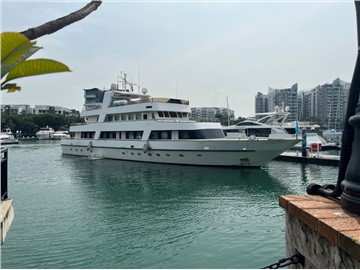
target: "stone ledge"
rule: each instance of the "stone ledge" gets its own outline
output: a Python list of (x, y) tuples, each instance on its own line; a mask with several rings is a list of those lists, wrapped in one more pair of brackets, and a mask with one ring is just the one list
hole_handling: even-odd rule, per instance
[(360, 216), (349, 212), (341, 208), (340, 199), (331, 199), (320, 196), (312, 195), (286, 195), (279, 197), (279, 204), (288, 214), (297, 218), (301, 222), (308, 226), (312, 230), (318, 233), (330, 242), (344, 251), (354, 258), (360, 261)]
[(9, 230), (14, 219), (14, 215), (13, 200), (9, 199), (7, 200), (1, 201), (1, 214), (0, 218), (1, 222), (1, 246), (4, 242), (6, 237)]

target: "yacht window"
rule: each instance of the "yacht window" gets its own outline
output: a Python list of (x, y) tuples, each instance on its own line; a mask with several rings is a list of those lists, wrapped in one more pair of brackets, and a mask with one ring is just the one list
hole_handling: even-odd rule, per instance
[(108, 117), (107, 117), (109, 122), (112, 121), (113, 121), (113, 116), (112, 115), (108, 115)]
[(115, 121), (119, 121), (119, 115), (115, 115), (114, 120)]
[(180, 118), (182, 118), (182, 113), (181, 112), (177, 112), (177, 116)]
[(166, 117), (170, 117), (169, 113), (166, 111), (164, 111), (165, 118)]
[(81, 138), (94, 138), (95, 136), (95, 132), (82, 132), (81, 134)]
[(126, 114), (122, 114), (121, 116), (121, 120), (125, 121), (127, 117), (127, 115)]
[(224, 134), (222, 130), (220, 129), (204, 129), (200, 130), (180, 130), (179, 133), (179, 139), (201, 139), (220, 138), (224, 138)]
[(159, 132), (155, 131), (152, 131), (149, 138), (150, 139), (154, 140), (159, 139)]
[(185, 130), (183, 131), (179, 131), (179, 139), (190, 139), (190, 131)]
[(160, 139), (164, 140), (171, 139), (171, 131), (152, 131), (150, 135), (149, 139), (156, 140), (156, 139)]
[(101, 132), (100, 134), (100, 138), (105, 139), (116, 139), (116, 132)]
[(161, 112), (158, 112), (159, 117), (164, 117), (164, 116), (163, 112), (159, 111)]
[(183, 112), (182, 114), (185, 119), (187, 117), (187, 113), (185, 113)]
[(146, 120), (147, 120), (147, 114), (143, 114), (143, 119)]
[(243, 121), (244, 122), (240, 122), (235, 125), (238, 126), (260, 126), (260, 124), (258, 123), (253, 122), (249, 122)]
[(169, 131), (162, 131), (161, 134), (161, 139), (171, 139), (171, 132)]
[(154, 113), (150, 114), (152, 115), (152, 119), (155, 119), (155, 114)]
[(140, 131), (136, 131), (138, 132), (135, 132), (135, 138), (137, 139), (141, 139), (142, 137), (142, 133), (144, 132)]
[(135, 132), (130, 131), (126, 132), (126, 139), (134, 139), (134, 133)]
[(271, 134), (271, 128), (250, 128), (246, 130), (247, 136), (256, 135), (254, 136), (261, 137), (269, 137), (269, 134)]
[(175, 112), (171, 112), (173, 111), (169, 112), (170, 113), (170, 117), (175, 118), (177, 118), (177, 113)]
[(141, 118), (141, 114), (139, 113), (137, 113), (135, 117), (136, 117), (136, 120), (140, 120)]

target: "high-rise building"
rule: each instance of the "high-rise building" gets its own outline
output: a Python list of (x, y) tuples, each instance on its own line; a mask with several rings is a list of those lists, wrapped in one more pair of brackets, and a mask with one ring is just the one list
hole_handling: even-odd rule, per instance
[[(314, 102), (310, 104), (310, 114), (305, 115), (306, 118), (314, 117), (318, 119), (320, 125), (325, 128), (330, 129), (338, 129), (343, 127), (344, 123), (348, 100), (348, 96), (350, 85), (350, 83), (345, 82), (337, 78), (332, 83), (328, 83), (320, 85), (313, 89), (309, 91), (311, 94)], [(309, 96), (309, 93), (304, 94)]]
[(259, 91), (255, 97), (255, 113), (262, 113), (267, 112), (269, 111), (268, 106), (268, 96), (261, 93)]
[(297, 83), (290, 87), (292, 88), (280, 89), (274, 89), (270, 87), (269, 86), (268, 93), (268, 108), (270, 111), (274, 111), (275, 107), (277, 106), (281, 108), (289, 107), (290, 116), (289, 114), (288, 119), (290, 121), (294, 121), (298, 119), (299, 118), (298, 111), (298, 85)]
[[(298, 85), (294, 84), (291, 88), (283, 89), (277, 89), (269, 88), (267, 96), (259, 92), (255, 97), (255, 113), (274, 111), (275, 106), (279, 106), (281, 108), (290, 107), (290, 114), (288, 118), (289, 121), (299, 120), (302, 121), (311, 121), (321, 125), (323, 128), (330, 129), (339, 129), (343, 128), (347, 106), (350, 83), (341, 80), (338, 78), (331, 83), (327, 83), (316, 87), (310, 90), (302, 91), (298, 92)], [(268, 109), (264, 109), (263, 104), (265, 99), (267, 99)]]

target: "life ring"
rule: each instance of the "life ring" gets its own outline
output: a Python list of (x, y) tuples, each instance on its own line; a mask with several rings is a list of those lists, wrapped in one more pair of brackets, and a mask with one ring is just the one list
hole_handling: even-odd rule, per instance
[(91, 140), (87, 146), (87, 151), (93, 152), (92, 151), (92, 145), (93, 147)]
[(150, 148), (150, 146), (148, 142), (146, 142), (143, 147), (143, 151), (144, 153), (148, 152), (148, 151)]

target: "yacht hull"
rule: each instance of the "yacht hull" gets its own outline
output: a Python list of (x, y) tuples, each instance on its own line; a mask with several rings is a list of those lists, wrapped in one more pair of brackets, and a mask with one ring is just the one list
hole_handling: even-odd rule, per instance
[(176, 164), (187, 165), (212, 166), (258, 167), (267, 163), (300, 141), (292, 139), (286, 140), (280, 140), (264, 138), (256, 140), (238, 139), (189, 140), (183, 141), (170, 140), (168, 141), (157, 141), (129, 140), (124, 141), (116, 140), (62, 139), (61, 144), (63, 154), (99, 158), (146, 162)]

